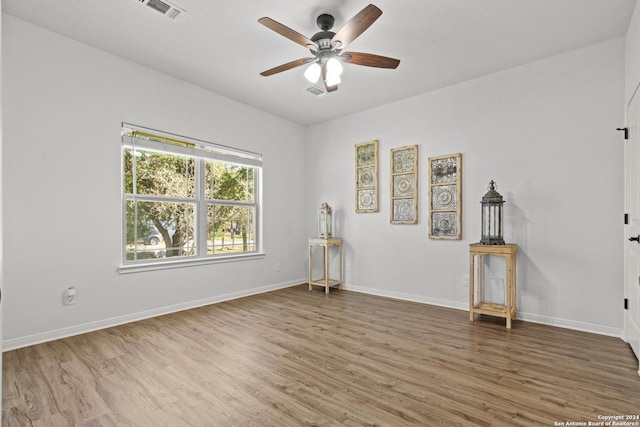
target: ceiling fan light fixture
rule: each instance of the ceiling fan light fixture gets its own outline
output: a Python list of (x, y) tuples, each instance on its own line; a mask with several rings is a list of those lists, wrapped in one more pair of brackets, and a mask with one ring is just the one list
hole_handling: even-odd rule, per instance
[(334, 75), (335, 76), (327, 75), (327, 77), (325, 83), (327, 87), (338, 86), (341, 82), (340, 76)]
[(334, 57), (331, 57), (327, 62), (327, 75), (330, 77), (338, 77), (342, 74), (343, 70), (343, 67), (340, 61)]
[(305, 70), (304, 75), (307, 80), (312, 83), (317, 83), (320, 77), (321, 72), (321, 68), (319, 64), (316, 62), (314, 62)]

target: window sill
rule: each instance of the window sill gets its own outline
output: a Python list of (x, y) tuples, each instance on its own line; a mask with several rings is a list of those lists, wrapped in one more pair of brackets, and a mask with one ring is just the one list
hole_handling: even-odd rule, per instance
[(233, 255), (229, 255), (217, 257), (190, 259), (184, 259), (176, 261), (165, 261), (150, 263), (135, 263), (119, 266), (117, 270), (119, 274), (125, 274), (142, 272), (186, 267), (213, 264), (233, 262), (258, 259), (262, 259), (267, 255), (263, 253), (251, 253), (253, 254)]

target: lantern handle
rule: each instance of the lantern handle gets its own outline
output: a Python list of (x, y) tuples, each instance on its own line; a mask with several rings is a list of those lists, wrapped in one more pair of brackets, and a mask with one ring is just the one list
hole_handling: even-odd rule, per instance
[(490, 190), (496, 190), (497, 188), (497, 186), (494, 180), (491, 180), (487, 189)]

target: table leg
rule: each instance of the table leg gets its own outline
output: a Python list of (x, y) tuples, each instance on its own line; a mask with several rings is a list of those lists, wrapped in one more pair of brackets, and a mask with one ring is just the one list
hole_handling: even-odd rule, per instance
[(469, 263), (470, 267), (469, 276), (469, 300), (470, 308), (469, 306), (470, 317), (470, 321), (473, 322), (474, 320), (474, 311), (473, 311), (475, 303), (474, 286), (474, 280), (475, 268), (474, 264), (475, 260), (475, 255), (471, 253)]
[(511, 262), (512, 266), (511, 271), (511, 293), (513, 313), (513, 319), (516, 319), (517, 306), (516, 293), (516, 260), (515, 256), (511, 256)]
[(329, 255), (328, 253), (329, 247), (328, 243), (327, 245), (324, 245), (324, 269), (325, 277), (324, 275), (325, 283), (325, 293), (328, 294), (329, 292)]
[(474, 305), (477, 297), (478, 304), (483, 301), (483, 254), (477, 254), (476, 259), (476, 265), (475, 280), (476, 284), (475, 288)]
[(511, 295), (510, 297), (511, 289), (511, 283), (509, 279), (507, 280), (506, 299), (506, 325), (507, 329), (511, 329), (512, 314), (511, 313)]
[(309, 248), (308, 268), (308, 286), (310, 292), (312, 289), (312, 283), (311, 285), (312, 277), (312, 246), (310, 243)]
[(338, 289), (342, 289), (343, 277), (343, 261), (342, 244), (338, 244), (339, 252), (339, 282)]
[(507, 267), (505, 296), (506, 302), (506, 328), (511, 329), (512, 314), (513, 298), (514, 300), (513, 291), (513, 264), (511, 256), (507, 255), (505, 261)]

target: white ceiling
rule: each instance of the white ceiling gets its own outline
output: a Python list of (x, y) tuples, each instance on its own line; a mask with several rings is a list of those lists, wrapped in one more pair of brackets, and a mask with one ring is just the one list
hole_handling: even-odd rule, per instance
[(382, 16), (346, 49), (397, 58), (402, 61), (396, 70), (380, 69), (346, 64), (339, 91), (318, 98), (305, 90), (309, 85), (303, 77), (304, 66), (269, 77), (260, 77), (259, 72), (296, 59), (309, 56), (308, 50), (259, 24), (258, 19), (266, 15), (308, 37), (319, 31), (315, 22), (320, 13), (330, 13), (336, 18), (334, 32), (369, 3), (363, 0), (318, 0), (313, 2), (288, 0), (168, 0), (188, 11), (174, 21), (135, 0), (2, 0), (3, 12), (136, 62), (265, 111), (304, 125), (311, 125), (512, 67), (623, 35), (627, 30), (636, 0), (375, 0), (374, 4), (383, 11)]

